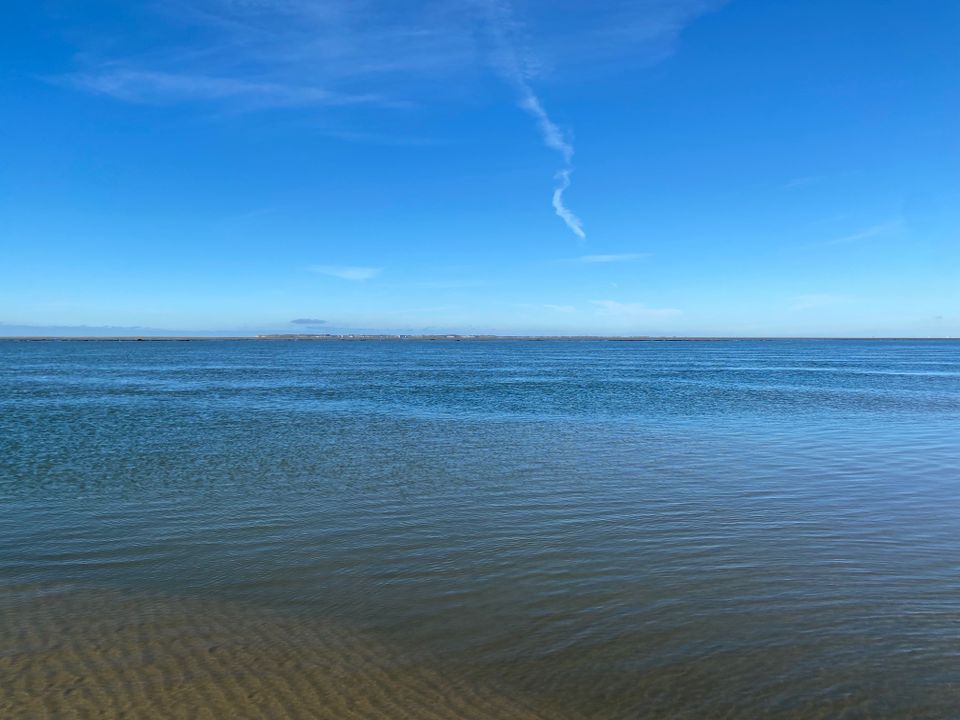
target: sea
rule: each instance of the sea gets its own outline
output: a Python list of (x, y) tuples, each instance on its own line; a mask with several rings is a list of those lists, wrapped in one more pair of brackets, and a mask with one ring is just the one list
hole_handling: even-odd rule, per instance
[(10, 341), (0, 341), (0, 718), (15, 718), (648, 719), (960, 718), (960, 342), (943, 340), (490, 341)]

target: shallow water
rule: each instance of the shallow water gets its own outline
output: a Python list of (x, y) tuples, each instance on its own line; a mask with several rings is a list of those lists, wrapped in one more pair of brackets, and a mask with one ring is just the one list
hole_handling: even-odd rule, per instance
[(960, 704), (960, 342), (742, 341), (678, 343), (556, 342), (9, 342), (0, 349), (0, 717), (661, 718), (952, 718)]

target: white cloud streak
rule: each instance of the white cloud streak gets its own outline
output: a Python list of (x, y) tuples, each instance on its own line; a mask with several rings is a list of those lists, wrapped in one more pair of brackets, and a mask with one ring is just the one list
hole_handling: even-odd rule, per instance
[[(541, 58), (553, 73), (574, 74), (614, 61), (609, 67), (621, 73), (629, 61), (649, 64), (669, 56), (682, 29), (694, 19), (721, 6), (725, 0), (606, 0), (602, 3), (584, 3), (579, 0), (524, 0), (524, 25), (516, 20), (509, 0), (430, 0), (409, 5), (373, 0), (146, 0), (140, 4), (149, 49), (146, 53), (136, 30), (116, 38), (113, 57), (102, 57), (95, 39), (75, 54), (82, 64), (78, 71), (58, 78), (59, 82), (124, 101), (149, 104), (199, 102), (217, 103), (246, 111), (272, 108), (368, 106), (400, 108), (422, 105), (409, 99), (412, 95), (461, 93), (486, 59), (515, 90), (519, 106), (535, 120), (544, 145), (559, 154), (564, 165), (554, 175), (552, 202), (555, 213), (580, 240), (587, 237), (582, 221), (565, 203), (573, 171), (574, 146), (569, 136), (549, 115), (531, 82), (541, 72)], [(391, 142), (381, 134), (354, 127), (326, 129), (350, 141)], [(363, 114), (353, 114), (348, 122), (365, 124)], [(87, 27), (77, 37), (93, 37)], [(561, 14), (568, 22), (553, 22)]]
[(784, 183), (782, 187), (789, 190), (812, 186), (817, 184), (822, 180), (822, 176), (799, 176), (791, 179)]
[(486, 4), (492, 34), (496, 48), (495, 65), (501, 74), (517, 90), (519, 106), (535, 119), (544, 145), (560, 154), (565, 166), (553, 175), (556, 182), (552, 196), (552, 205), (556, 214), (579, 239), (584, 240), (586, 236), (582, 221), (564, 203), (564, 193), (570, 187), (574, 149), (572, 143), (556, 123), (552, 120), (529, 82), (530, 71), (529, 63), (521, 60), (522, 49), (517, 38), (519, 31), (510, 6), (505, 0), (488, 0)]
[(566, 224), (571, 231), (581, 239), (585, 239), (586, 235), (581, 220), (564, 204), (563, 197), (563, 193), (570, 187), (570, 176), (572, 172), (572, 167), (567, 167), (557, 172), (555, 176), (559, 183), (555, 188), (552, 197), (552, 205), (556, 213)]
[(315, 265), (308, 268), (313, 272), (338, 278), (351, 281), (365, 281), (373, 278), (377, 276), (382, 272), (382, 268), (358, 266), (320, 265)]
[(590, 303), (595, 306), (600, 314), (623, 319), (629, 319), (646, 320), (672, 318), (682, 314), (681, 310), (673, 308), (652, 308), (640, 303), (625, 303), (612, 300), (595, 300)]
[(454, 280), (441, 280), (423, 281), (416, 283), (416, 286), (425, 288), (436, 289), (460, 289), (481, 287), (486, 283), (476, 280)]
[(880, 236), (896, 231), (901, 227), (900, 221), (889, 221), (883, 223), (868, 227), (854, 233), (844, 236), (832, 239), (821, 243), (822, 246), (832, 246), (850, 244)]
[(848, 299), (844, 296), (826, 293), (814, 293), (795, 296), (790, 309), (799, 311), (815, 309), (833, 305), (843, 302)]
[(574, 262), (593, 264), (634, 262), (644, 260), (650, 257), (650, 253), (628, 253), (624, 254), (614, 254), (586, 255), (576, 258)]
[(399, 103), (375, 94), (348, 94), (333, 92), (317, 87), (223, 77), (153, 71), (143, 71), (113, 67), (93, 72), (72, 74), (61, 78), (63, 82), (88, 91), (133, 103), (154, 104), (197, 101), (234, 101), (246, 103), (250, 107), (287, 107), (368, 105), (397, 107)]
[[(299, 106), (326, 107), (360, 104), (402, 109), (419, 104), (396, 96), (420, 87), (440, 87), (439, 80), (462, 76), (478, 65), (475, 35), (477, 12), (466, 4), (447, 0), (425, 3), (399, 13), (394, 3), (374, 0), (142, 0), (136, 11), (141, 26), (150, 29), (145, 38), (150, 51), (143, 52), (144, 39), (134, 27), (128, 36), (117, 37), (110, 57), (102, 57), (102, 43), (94, 39), (77, 53), (80, 70), (54, 80), (127, 102), (160, 103), (208, 102), (248, 111)], [(75, 34), (82, 40), (96, 35), (85, 26)], [(184, 29), (192, 40), (183, 43)]]
[(560, 128), (549, 118), (540, 101), (527, 85), (524, 94), (520, 101), (520, 106), (535, 118), (546, 146), (560, 153), (566, 164), (571, 164), (574, 151), (572, 144), (568, 142)]

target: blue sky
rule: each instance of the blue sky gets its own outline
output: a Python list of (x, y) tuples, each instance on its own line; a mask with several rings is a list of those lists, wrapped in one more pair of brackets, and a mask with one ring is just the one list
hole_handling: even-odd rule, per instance
[(0, 259), (0, 332), (116, 332), (119, 327), (184, 332), (309, 332), (368, 331), (716, 335), (960, 336), (960, 4), (952, 0), (809, 0), (793, 3), (752, 0), (654, 0), (587, 2), (532, 0), (163, 0), (41, 0), (8, 4), (0, 33)]

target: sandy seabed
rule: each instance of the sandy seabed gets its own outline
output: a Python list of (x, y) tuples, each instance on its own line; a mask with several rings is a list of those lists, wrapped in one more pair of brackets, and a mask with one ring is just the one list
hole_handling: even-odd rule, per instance
[(522, 719), (572, 717), (569, 712), (530, 706), (528, 702), (448, 676), (435, 666), (411, 660), (363, 633), (229, 602), (78, 589), (52, 591), (31, 589), (4, 593), (0, 605), (5, 620), (0, 626), (0, 717), (7, 719), (78, 718), (413, 718), (427, 720), (509, 718)]

